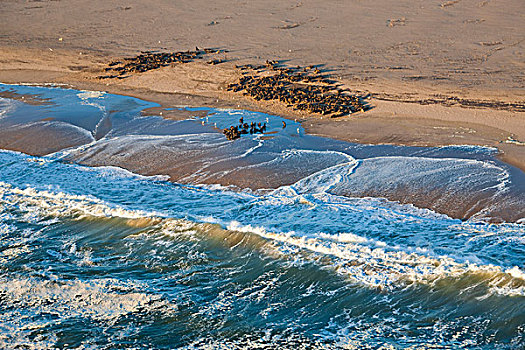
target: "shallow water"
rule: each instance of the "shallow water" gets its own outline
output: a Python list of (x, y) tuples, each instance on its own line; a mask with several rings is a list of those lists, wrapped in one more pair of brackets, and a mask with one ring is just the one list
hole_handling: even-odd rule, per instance
[[(0, 125), (35, 122), (53, 115), (93, 136), (88, 144), (38, 158), (11, 151), (0, 152), (0, 347), (143, 348), (449, 348), (516, 349), (525, 347), (525, 227), (521, 224), (491, 224), (474, 219), (486, 217), (492, 207), (521, 203), (519, 173), (494, 159), (492, 149), (475, 147), (419, 148), (356, 145), (306, 136), (294, 121), (282, 130), (280, 118), (250, 112), (216, 111), (202, 119), (177, 122), (142, 116), (138, 112), (152, 104), (126, 97), (31, 86), (2, 86), (23, 93), (50, 99), (51, 104), (33, 105), (2, 98)], [(358, 198), (355, 193), (396, 190), (400, 180), (412, 186), (403, 190), (409, 194), (444, 192), (435, 198), (443, 202), (484, 193), (476, 202), (488, 203), (471, 219), (464, 222), (430, 210), (373, 197)], [(223, 128), (241, 115), (247, 120), (269, 119), (269, 131), (276, 131), (271, 139), (251, 135), (232, 143), (213, 130), (214, 123)], [(70, 161), (132, 165), (146, 174), (169, 174), (176, 183), (167, 182), (163, 176), (140, 176), (114, 166), (88, 167)], [(164, 173), (156, 163), (173, 156), (180, 163), (164, 165)]]

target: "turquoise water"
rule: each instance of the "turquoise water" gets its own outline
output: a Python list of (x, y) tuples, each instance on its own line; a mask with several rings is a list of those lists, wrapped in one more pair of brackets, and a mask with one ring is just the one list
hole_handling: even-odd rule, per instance
[[(474, 219), (458, 220), (430, 210), (373, 197), (350, 196), (364, 185), (375, 186), (374, 178), (387, 183), (391, 173), (405, 171), (409, 181), (420, 181), (405, 169), (427, 172), (425, 187), (441, 183), (444, 189), (460, 185), (435, 168), (451, 167), (491, 194), (491, 206), (515, 198), (514, 170), (492, 160), (492, 149), (466, 147), (426, 149), (355, 145), (306, 137), (298, 123), (279, 130), (280, 118), (268, 116), (275, 134), (270, 140), (252, 136), (231, 144), (208, 126), (227, 122), (241, 113), (246, 118), (263, 118), (252, 112), (215, 111), (206, 118), (177, 122), (142, 116), (138, 112), (152, 104), (114, 95), (90, 95), (93, 100), (78, 98), (79, 91), (63, 89), (9, 86), (22, 94), (37, 94), (51, 103), (37, 106), (2, 98), (0, 122), (30, 123), (58, 112), (66, 123), (80, 127), (90, 140), (81, 146), (40, 157), (0, 150), (0, 348), (243, 348), (302, 348), (517, 349), (525, 347), (525, 226), (519, 223), (491, 224)], [(201, 161), (192, 169), (172, 173), (188, 181), (168, 182), (165, 176), (141, 176), (115, 166), (88, 167), (73, 160), (111, 159), (122, 153), (130, 154), (128, 162), (153, 148), (161, 152), (188, 150)], [(256, 191), (207, 181), (229, 177), (233, 170), (216, 166), (226, 158), (259, 177), (267, 169), (265, 185), (286, 178), (285, 184)], [(117, 116), (109, 124), (100, 122), (111, 108)], [(241, 167), (236, 165), (233, 178), (241, 177)], [(401, 168), (392, 170), (392, 158)], [(102, 133), (100, 125), (111, 125)]]

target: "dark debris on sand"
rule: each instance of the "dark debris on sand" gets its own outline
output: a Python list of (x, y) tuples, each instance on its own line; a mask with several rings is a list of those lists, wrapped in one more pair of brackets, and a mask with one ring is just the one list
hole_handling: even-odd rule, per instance
[(266, 61), (266, 65), (249, 65), (235, 66), (244, 73), (237, 83), (233, 83), (228, 86), (228, 91), (240, 92), (257, 100), (279, 100), (294, 109), (324, 115), (329, 115), (332, 119), (368, 110), (370, 107), (362, 101), (362, 97), (349, 93), (348, 90), (341, 89), (317, 68), (312, 66), (306, 67), (281, 67), (277, 61)]
[(493, 100), (482, 100), (462, 98), (454, 96), (449, 96), (436, 94), (429, 98), (421, 99), (414, 99), (407, 95), (389, 94), (384, 93), (382, 94), (374, 94), (374, 98), (379, 100), (409, 103), (415, 103), (423, 105), (440, 104), (448, 107), (455, 106), (474, 108), (488, 108), (500, 110), (506, 110), (516, 112), (525, 112), (525, 101), (517, 102), (508, 102)]
[[(110, 62), (105, 70), (109, 74), (97, 77), (101, 79), (116, 78), (124, 78), (133, 73), (140, 73), (164, 67), (176, 63), (186, 63), (191, 62), (197, 59), (202, 59), (207, 54), (217, 54), (226, 52), (225, 50), (221, 50), (208, 48), (200, 49), (197, 47), (192, 51), (166, 52), (155, 53), (157, 52), (146, 51), (134, 57), (122, 59), (124, 61), (118, 61)], [(223, 60), (212, 60), (213, 64), (223, 63)]]

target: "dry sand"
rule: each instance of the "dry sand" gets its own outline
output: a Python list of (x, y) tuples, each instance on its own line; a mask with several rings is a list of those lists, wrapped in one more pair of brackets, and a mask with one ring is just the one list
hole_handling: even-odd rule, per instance
[[(454, 98), (502, 103), (525, 103), (525, 4), (522, 0), (396, 1), (269, 1), (259, 2), (237, 1), (99, 1), (2, 1), (0, 7), (0, 82), (66, 83), (78, 88), (95, 89), (135, 96), (160, 103), (165, 107), (180, 105), (246, 108), (302, 119), (308, 132), (356, 142), (419, 145), (477, 144), (499, 147), (503, 159), (525, 170), (525, 115), (524, 111), (448, 106), (432, 100)], [(370, 93), (373, 110), (341, 120), (330, 120), (289, 110), (282, 104), (273, 102), (259, 103), (234, 93), (225, 92), (224, 87), (239, 76), (234, 64), (261, 63), (268, 59), (281, 60), (290, 65), (324, 64), (322, 69), (351, 90)], [(192, 49), (196, 46), (229, 49), (229, 53), (217, 55), (227, 63), (214, 66), (199, 62), (168, 67), (119, 80), (95, 79), (110, 59), (137, 54), (142, 50), (178, 51)], [(164, 116), (178, 118), (186, 116), (165, 111)]]

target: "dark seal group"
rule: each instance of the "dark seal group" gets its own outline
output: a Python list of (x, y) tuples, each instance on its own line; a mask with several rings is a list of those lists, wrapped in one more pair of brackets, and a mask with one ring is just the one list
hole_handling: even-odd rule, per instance
[(249, 134), (264, 133), (267, 127), (265, 122), (263, 125), (261, 122), (256, 123), (254, 122), (249, 123), (244, 123), (244, 119), (240, 117), (239, 125), (233, 125), (228, 128), (223, 129), (223, 132), (228, 140), (234, 140), (240, 138), (242, 134)]
[[(98, 77), (102, 79), (113, 78), (124, 78), (133, 73), (141, 73), (167, 66), (176, 63), (186, 63), (191, 62), (197, 59), (202, 59), (207, 54), (216, 54), (224, 52), (224, 50), (220, 50), (208, 48), (200, 49), (197, 46), (194, 51), (164, 52), (156, 53), (148, 51), (143, 52), (139, 55), (130, 58), (126, 58), (121, 61), (116, 61), (109, 63), (105, 71), (113, 74)], [(215, 59), (213, 64), (218, 64)]]
[(334, 83), (321, 73), (319, 69), (313, 66), (305, 67), (280, 67), (276, 61), (266, 61), (266, 65), (253, 66), (253, 65), (235, 66), (243, 71), (243, 75), (237, 83), (233, 83), (228, 86), (228, 91), (240, 92), (257, 100), (279, 100), (294, 109), (324, 115), (328, 115), (333, 118), (339, 117), (365, 111), (368, 107), (359, 96), (351, 94), (346, 90), (339, 89)]

